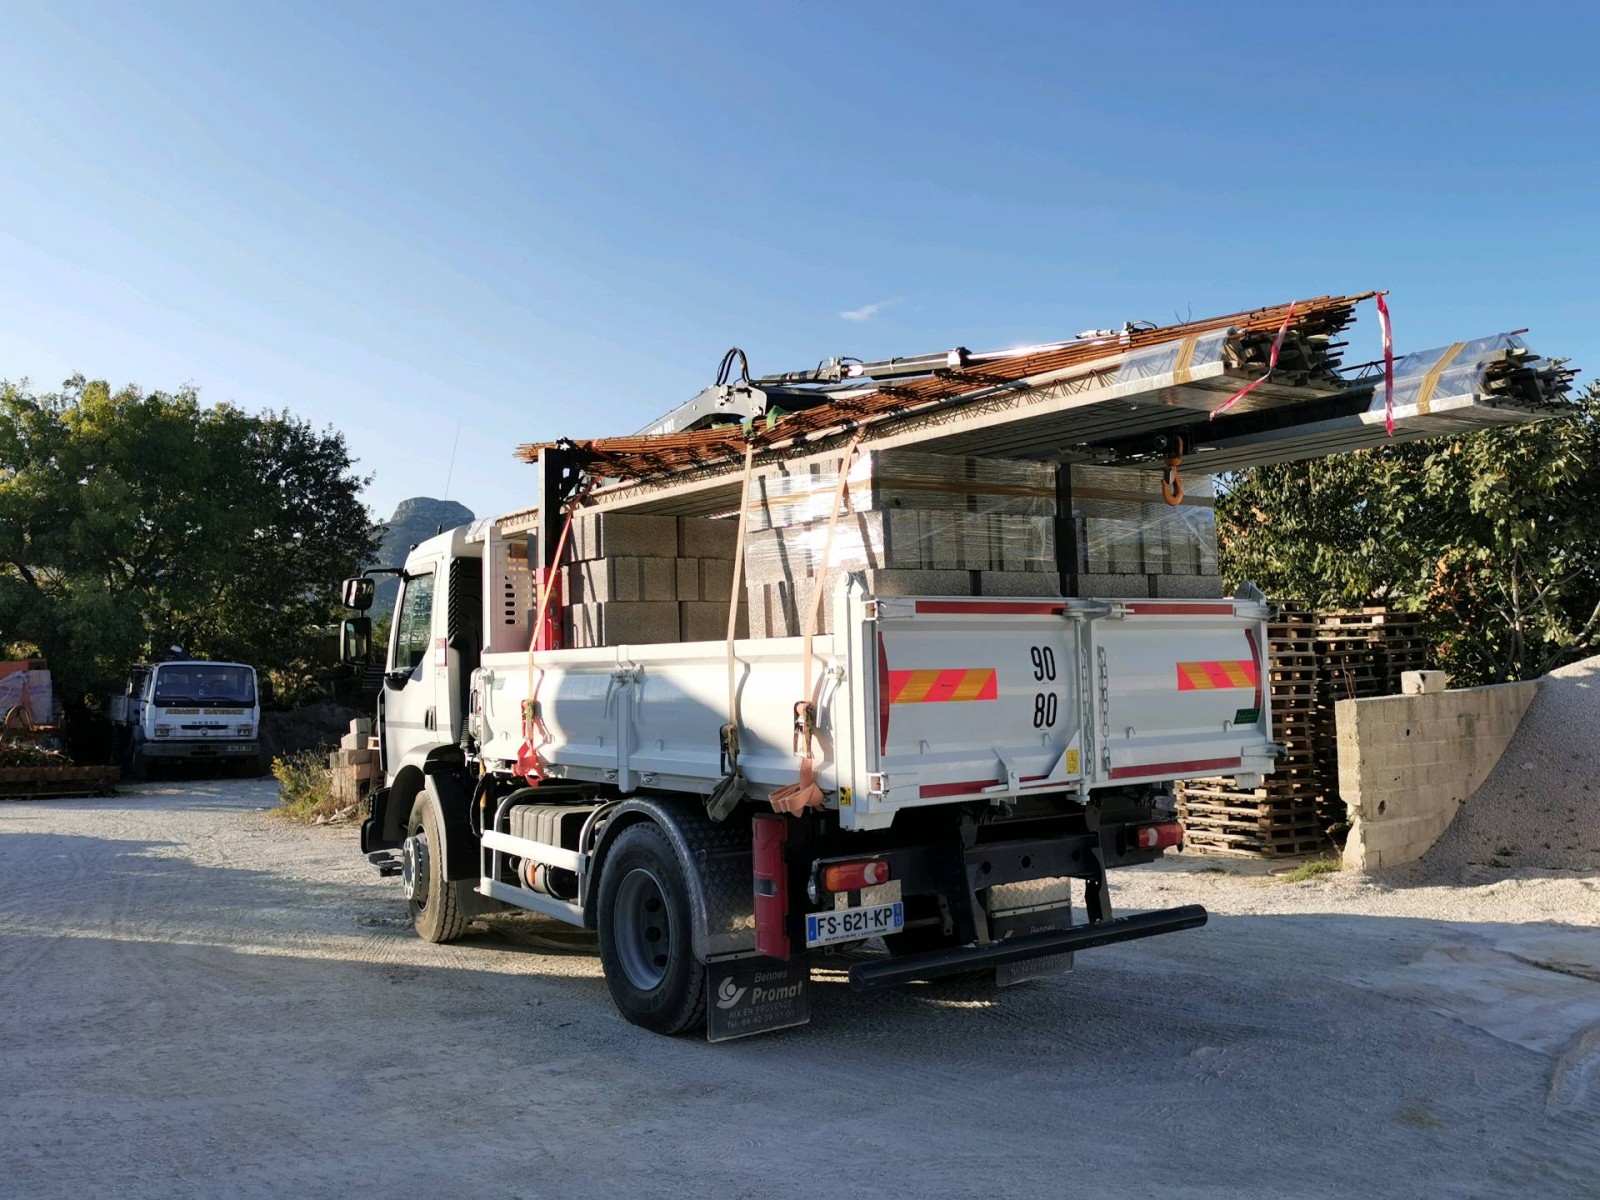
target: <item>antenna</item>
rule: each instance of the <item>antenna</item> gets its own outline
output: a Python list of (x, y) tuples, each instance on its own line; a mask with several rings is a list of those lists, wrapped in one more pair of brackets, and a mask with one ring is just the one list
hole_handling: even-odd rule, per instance
[(451, 484), (453, 478), (453, 470), (462, 424), (462, 419), (458, 418), (447, 474), (446, 486), (442, 499), (449, 500)]

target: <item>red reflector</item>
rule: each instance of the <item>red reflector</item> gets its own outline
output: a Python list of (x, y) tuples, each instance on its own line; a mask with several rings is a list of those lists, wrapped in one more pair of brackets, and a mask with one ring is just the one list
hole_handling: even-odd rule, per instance
[(1182, 827), (1177, 822), (1139, 827), (1136, 831), (1135, 842), (1138, 848), (1146, 850), (1163, 849), (1181, 844), (1183, 837)]
[(784, 962), (790, 958), (790, 943), (787, 931), (788, 901), (788, 877), (784, 854), (784, 846), (788, 833), (787, 818), (777, 814), (758, 814), (752, 818), (753, 840), (754, 905), (756, 924), (756, 951)]
[(891, 876), (889, 864), (883, 860), (873, 859), (830, 864), (824, 867), (821, 873), (821, 885), (825, 890), (836, 893), (852, 891), (888, 882)]

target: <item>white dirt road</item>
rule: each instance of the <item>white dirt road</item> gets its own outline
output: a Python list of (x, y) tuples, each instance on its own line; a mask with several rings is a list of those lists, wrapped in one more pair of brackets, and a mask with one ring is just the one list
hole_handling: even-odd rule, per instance
[(947, 1196), (1404, 1197), (1597, 1196), (1600, 1185), (1600, 878), (1496, 870), (1454, 887), (1393, 887), (1345, 877), (1302, 885), (1211, 871), (1194, 859), (1121, 874), (1115, 895), (1124, 909), (1201, 901), (1215, 914), (1207, 928), (1080, 954), (1074, 975), (999, 992), (979, 985), (927, 986), (856, 997), (836, 975), (818, 978), (809, 1028), (720, 1046), (655, 1037), (626, 1025), (611, 1009), (589, 937), (553, 924), (512, 917), (454, 947), (429, 947), (411, 936), (397, 883), (377, 880), (356, 851), (354, 829), (296, 829), (269, 818), (270, 782), (150, 785), (111, 799), (0, 804), (0, 1194), (23, 1197), (628, 1197)]

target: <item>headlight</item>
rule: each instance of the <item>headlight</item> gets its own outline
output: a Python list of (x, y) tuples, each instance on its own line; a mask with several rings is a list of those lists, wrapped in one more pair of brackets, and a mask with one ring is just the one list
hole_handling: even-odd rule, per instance
[(253, 733), (253, 725), (249, 724), (242, 724), (237, 727), (237, 732), (236, 736), (243, 737), (250, 737)]
[(158, 724), (155, 728), (155, 734), (157, 738), (170, 736), (172, 729), (170, 725), (162, 724)]

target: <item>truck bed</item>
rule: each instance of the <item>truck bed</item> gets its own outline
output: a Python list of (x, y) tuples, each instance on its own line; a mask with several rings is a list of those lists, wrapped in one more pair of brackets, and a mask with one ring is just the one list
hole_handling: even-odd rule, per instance
[[(813, 638), (814, 757), (820, 786), (845, 829), (885, 828), (900, 809), (1047, 792), (1091, 792), (1208, 774), (1257, 775), (1271, 772), (1274, 756), (1264, 655), (1267, 608), (1257, 601), (872, 597), (847, 580), (833, 597), (835, 634)], [(726, 642), (697, 642), (485, 655), (475, 681), (477, 733), (485, 760), (512, 763), (523, 742), (523, 701), (533, 698), (539, 724), (535, 744), (549, 777), (615, 784), (623, 793), (644, 789), (707, 795), (726, 773), (718, 732), (728, 719)], [(798, 778), (794, 708), (802, 698), (805, 641), (794, 638), (737, 641), (734, 645), (741, 769), (756, 799)]]

